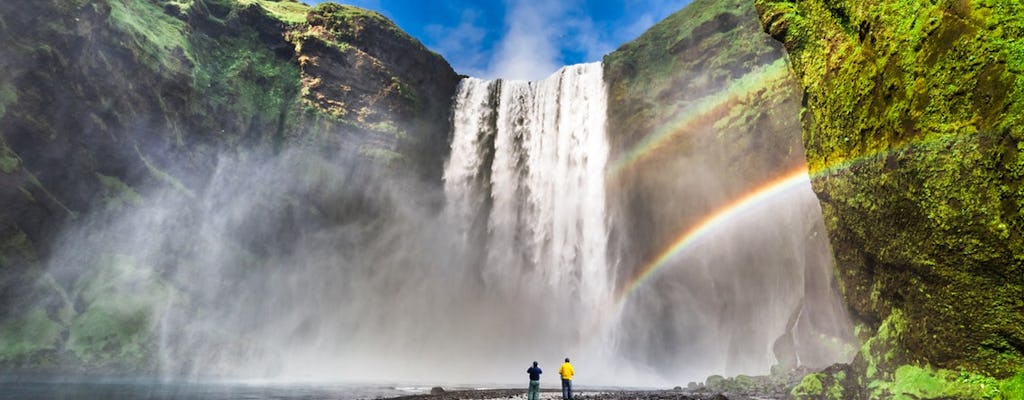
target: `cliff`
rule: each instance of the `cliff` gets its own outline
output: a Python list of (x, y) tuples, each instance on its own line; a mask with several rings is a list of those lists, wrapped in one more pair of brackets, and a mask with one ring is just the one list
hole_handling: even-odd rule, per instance
[[(611, 148), (608, 182), (611, 213), (616, 216), (612, 239), (620, 241), (620, 281), (629, 282), (648, 261), (655, 258), (685, 230), (697, 225), (720, 207), (804, 166), (804, 152), (800, 137), (800, 92), (797, 80), (790, 72), (783, 47), (761, 31), (753, 4), (742, 0), (696, 0), (604, 58), (605, 77), (609, 88), (608, 132)], [(637, 307), (663, 310), (666, 326), (685, 325), (686, 321), (676, 321), (676, 307), (687, 307), (693, 317), (695, 308), (714, 308), (718, 321), (757, 321), (751, 310), (768, 311), (767, 303), (786, 303), (790, 308), (779, 314), (780, 321), (790, 320), (787, 332), (774, 344), (775, 358), (783, 368), (795, 367), (799, 358), (803, 365), (824, 366), (843, 356), (843, 346), (852, 338), (826, 272), (832, 260), (816, 250), (827, 248), (815, 203), (806, 207), (793, 205), (796, 215), (778, 228), (790, 232), (765, 234), (756, 239), (740, 239), (740, 232), (722, 244), (750, 240), (716, 259), (676, 261), (667, 273), (690, 285), (722, 283), (713, 290), (652, 282)], [(650, 327), (654, 331), (623, 346), (636, 346), (635, 357), (648, 364), (677, 367), (686, 357), (667, 360), (659, 355), (668, 347), (674, 351), (700, 345), (699, 334), (679, 328)], [(733, 329), (718, 336), (731, 338), (725, 365), (744, 365), (752, 355), (764, 353), (758, 338), (743, 334), (761, 329), (738, 322)], [(748, 292), (766, 293), (778, 290), (762, 286), (772, 279), (784, 279), (795, 286), (777, 298), (765, 299)], [(701, 299), (680, 299), (679, 292), (700, 293)], [(807, 249), (806, 253), (794, 256), (785, 251), (789, 248)], [(748, 220), (752, 230), (776, 228), (759, 226), (756, 220)], [(735, 266), (750, 266), (749, 270), (726, 272)], [(698, 272), (703, 262), (714, 272)], [(702, 276), (696, 279), (685, 277), (696, 273)]]
[[(836, 258), (840, 287), (865, 343), (852, 366), (815, 376), (800, 393), (813, 399), (834, 384), (842, 398), (906, 396), (917, 398), (1015, 398), (1024, 379), (1024, 226), (1024, 190), (1020, 184), (1024, 173), (1022, 113), (1024, 106), (1024, 7), (1017, 1), (952, 1), (930, 2), (884, 1), (758, 1), (757, 6), (764, 29), (784, 44), (803, 91), (803, 139), (816, 193), (820, 200)], [(992, 378), (1014, 378), (1001, 385)]]
[[(114, 279), (121, 275), (60, 274), (43, 268), (42, 262), (62, 249), (54, 248), (64, 228), (93, 220), (98, 215), (113, 216), (153, 201), (146, 195), (166, 188), (192, 198), (218, 182), (214, 179), (222, 160), (273, 157), (285, 149), (299, 150), (306, 160), (379, 166), (427, 182), (439, 182), (449, 135), (448, 107), (459, 78), (445, 61), (376, 12), (328, 3), (313, 8), (294, 1), (252, 0), (125, 0), (83, 1), (48, 0), (0, 3), (0, 99), (0, 221), (0, 322), (0, 365), (38, 368), (151, 368), (152, 339), (140, 333), (147, 322), (134, 317), (109, 321), (111, 304), (91, 303), (91, 297), (105, 289), (96, 279)], [(364, 200), (316, 198), (315, 193), (299, 208), (318, 218), (348, 219), (371, 206)], [(78, 260), (118, 271), (138, 260)], [(264, 227), (263, 242), (290, 232), (283, 227)], [(265, 243), (243, 243), (254, 252)]]

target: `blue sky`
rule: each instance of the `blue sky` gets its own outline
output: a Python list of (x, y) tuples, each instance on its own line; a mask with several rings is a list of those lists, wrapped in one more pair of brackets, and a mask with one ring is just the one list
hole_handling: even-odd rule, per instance
[[(652, 25), (688, 4), (690, 0), (389, 0), (347, 0), (334, 2), (358, 6), (380, 12), (431, 49), (445, 57), (457, 72), (481, 78), (542, 79), (564, 65), (597, 61), (604, 55), (638, 36)], [(322, 1), (304, 0), (308, 4), (316, 4)]]

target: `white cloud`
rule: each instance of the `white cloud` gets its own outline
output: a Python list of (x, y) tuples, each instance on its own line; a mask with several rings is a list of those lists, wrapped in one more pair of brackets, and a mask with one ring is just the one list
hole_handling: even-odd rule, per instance
[(481, 75), (488, 61), (482, 44), (487, 32), (485, 28), (479, 25), (480, 12), (474, 9), (468, 8), (462, 11), (459, 24), (453, 28), (437, 24), (428, 25), (424, 29), (427, 35), (426, 46), (444, 55), (457, 72), (477, 76)]
[(533, 2), (526, 0), (511, 0), (505, 3), (507, 8), (505, 19), (506, 30), (496, 47), (486, 74), (488, 78), (522, 79), (531, 80), (542, 79), (562, 66), (559, 48), (556, 41), (565, 33), (564, 21), (560, 19), (565, 13), (564, 3), (560, 1)]

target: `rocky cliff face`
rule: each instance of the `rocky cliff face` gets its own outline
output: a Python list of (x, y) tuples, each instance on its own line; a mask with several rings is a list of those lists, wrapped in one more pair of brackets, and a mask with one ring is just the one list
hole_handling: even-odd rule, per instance
[[(649, 260), (654, 258), (686, 228), (692, 227), (716, 209), (804, 165), (803, 148), (799, 138), (800, 91), (794, 76), (789, 71), (782, 46), (761, 31), (753, 4), (742, 0), (697, 0), (604, 58), (605, 75), (609, 86), (609, 138), (611, 142), (609, 181), (610, 206), (625, 223), (616, 225), (613, 235), (624, 238), (621, 279), (627, 281)], [(829, 317), (843, 314), (831, 291), (828, 274), (818, 272), (832, 263), (828, 256), (810, 251), (780, 263), (808, 268), (784, 279), (805, 280), (805, 286), (794, 290), (803, 294), (803, 306), (795, 305), (789, 325), (801, 327), (779, 339), (775, 346), (776, 358), (783, 367), (794, 367), (799, 358), (804, 365), (825, 366), (840, 356), (838, 348), (850, 338), (849, 327)], [(759, 304), (739, 304), (752, 298), (728, 293), (731, 288), (757, 285), (734, 276), (716, 290), (695, 289), (709, 299), (728, 297), (719, 317), (751, 321), (756, 317), (738, 311), (759, 309)], [(663, 349), (697, 341), (684, 333), (659, 331), (641, 339), (637, 357), (653, 364)], [(720, 259), (707, 261), (712, 265), (773, 265), (777, 250), (750, 244), (729, 254), (744, 261)], [(693, 300), (678, 300), (678, 286), (652, 284), (645, 308), (663, 310), (664, 315), (674, 315), (673, 304), (696, 304)], [(814, 250), (827, 245), (819, 223), (809, 222), (784, 235), (772, 246), (785, 247), (783, 236), (794, 234), (792, 246)], [(759, 352), (747, 343), (732, 345), (726, 364), (742, 364), (744, 355)], [(807, 215), (818, 214), (816, 204), (803, 211)], [(681, 277), (679, 281), (700, 281)], [(679, 264), (677, 271), (688, 270)]]
[[(3, 2), (0, 6), (0, 66), (0, 198), (0, 319), (0, 363), (7, 365), (52, 365), (73, 350), (68, 342), (92, 323), (77, 317), (89, 314), (88, 291), (75, 275), (55, 278), (41, 268), (41, 262), (57, 250), (52, 247), (63, 228), (102, 213), (114, 214), (149, 201), (144, 194), (162, 186), (189, 197), (209, 186), (221, 157), (270, 157), (288, 147), (328, 163), (352, 159), (354, 165), (375, 165), (402, 171), (414, 171), (415, 178), (438, 184), (449, 132), (448, 107), (459, 78), (446, 62), (377, 13), (328, 3), (313, 8), (294, 1), (232, 0), (144, 0), (78, 1), (48, 0), (29, 3)], [(344, 209), (369, 205), (328, 199), (311, 199), (304, 209), (334, 218), (347, 218)], [(127, 359), (144, 362), (149, 343), (123, 331), (126, 339), (110, 344)], [(38, 302), (38, 293), (61, 293), (59, 304), (30, 310), (25, 307)], [(101, 364), (75, 349), (76, 359), (86, 366)], [(110, 340), (100, 339), (94, 345), (98, 352)], [(119, 321), (129, 328), (146, 322)], [(269, 240), (284, 232), (265, 232)]]
[(939, 381), (949, 376), (928, 369), (967, 370), (1005, 379), (1024, 370), (1024, 202), (1024, 172), (1022, 114), (1024, 107), (1024, 9), (1019, 2), (999, 1), (904, 2), (900, 1), (758, 1), (757, 6), (765, 30), (784, 44), (804, 92), (803, 135), (815, 191), (820, 199), (838, 264), (838, 277), (846, 302), (863, 328), (859, 331), (866, 343), (853, 366), (867, 397), (907, 393), (924, 398), (944, 396), (971, 398), (993, 394), (985, 388), (967, 385), (948, 391), (900, 392), (912, 378)]

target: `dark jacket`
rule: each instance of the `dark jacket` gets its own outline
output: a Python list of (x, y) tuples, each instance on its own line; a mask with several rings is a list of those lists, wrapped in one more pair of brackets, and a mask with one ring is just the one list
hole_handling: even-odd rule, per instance
[(538, 367), (530, 367), (530, 368), (526, 370), (529, 375), (529, 379), (532, 381), (537, 381), (540, 379), (540, 375), (543, 371)]

